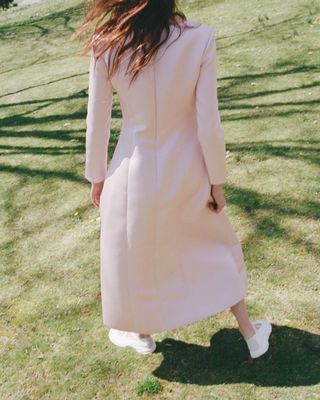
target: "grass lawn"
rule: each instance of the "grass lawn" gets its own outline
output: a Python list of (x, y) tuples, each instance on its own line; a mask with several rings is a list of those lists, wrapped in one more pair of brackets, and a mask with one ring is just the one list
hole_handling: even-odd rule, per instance
[[(229, 154), (226, 210), (242, 242), (248, 271), (249, 291), (246, 300), (252, 319), (267, 318), (273, 322), (270, 350), (262, 357), (252, 362), (232, 314), (227, 311), (179, 329), (156, 334), (157, 352), (147, 357), (113, 346), (108, 340), (106, 327), (102, 325), (99, 273), (99, 213), (89, 200), (90, 184), (84, 178), (84, 152), (88, 75), (88, 58), (79, 56), (81, 43), (67, 40), (83, 18), (83, 3), (78, 0), (46, 0), (27, 6), (15, 7), (0, 14), (1, 131), (1, 205), (0, 400), (145, 399), (216, 399), (231, 400), (320, 399), (319, 225), (320, 33), (320, 4), (310, 0), (260, 0), (180, 1), (188, 18), (200, 20), (214, 27), (217, 37), (219, 69), (219, 101)], [(109, 156), (113, 153), (121, 125), (121, 110), (115, 93)]]

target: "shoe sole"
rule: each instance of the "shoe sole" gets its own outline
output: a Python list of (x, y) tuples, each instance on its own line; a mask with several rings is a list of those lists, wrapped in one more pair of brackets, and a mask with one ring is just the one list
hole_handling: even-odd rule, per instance
[(266, 353), (269, 348), (269, 337), (272, 331), (272, 326), (269, 322), (268, 324), (268, 331), (267, 329), (268, 334), (268, 338), (266, 346), (258, 353), (256, 353), (253, 355), (249, 354), (251, 355), (251, 358), (257, 358), (261, 356)]
[(122, 343), (123, 342), (119, 342), (114, 338), (113, 337), (111, 333), (110, 335), (110, 330), (108, 334), (108, 335), (111, 342), (117, 346), (124, 348), (130, 348), (141, 354), (150, 354), (154, 352), (156, 348), (156, 343), (154, 343), (154, 346), (150, 349), (148, 350), (138, 349), (135, 347), (131, 345)]

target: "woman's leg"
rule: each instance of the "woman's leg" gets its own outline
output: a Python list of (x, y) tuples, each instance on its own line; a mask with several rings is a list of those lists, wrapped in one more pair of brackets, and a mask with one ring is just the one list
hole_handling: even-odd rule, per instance
[[(246, 340), (247, 339), (248, 339), (255, 334), (255, 332), (254, 328), (253, 328), (248, 315), (245, 304), (244, 299), (242, 300), (231, 307), (231, 310), (237, 320), (239, 327), (240, 332)], [(139, 333), (138, 336), (141, 337), (146, 337), (151, 335), (147, 334)]]
[(246, 308), (245, 303), (243, 298), (242, 300), (234, 305), (230, 308), (232, 313), (233, 313), (237, 321), (239, 326), (239, 330), (242, 335), (246, 340), (253, 336), (255, 333), (255, 331), (250, 321)]

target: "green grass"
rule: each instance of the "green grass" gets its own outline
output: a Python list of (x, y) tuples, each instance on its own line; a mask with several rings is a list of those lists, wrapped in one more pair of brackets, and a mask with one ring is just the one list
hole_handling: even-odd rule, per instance
[[(248, 269), (249, 287), (247, 304), (252, 319), (268, 317), (274, 325), (269, 352), (259, 360), (251, 361), (232, 314), (227, 311), (183, 328), (154, 335), (158, 351), (149, 357), (114, 347), (109, 341), (101, 316), (99, 269), (99, 214), (89, 200), (90, 185), (84, 178), (84, 149), (88, 75), (88, 59), (79, 56), (80, 43), (67, 41), (83, 16), (82, 2), (76, 0), (50, 0), (22, 8), (16, 7), (0, 14), (1, 134), (1, 207), (0, 396), (1, 400), (62, 399), (216, 399), (231, 400), (320, 399), (319, 280), (319, 136), (320, 9), (317, 2), (309, 0), (191, 1), (181, 2), (188, 17), (208, 23), (216, 30), (219, 62), (219, 99), (228, 152), (227, 211), (242, 242)], [(109, 157), (113, 154), (121, 124), (121, 111), (115, 94)]]
[(146, 393), (151, 394), (157, 393), (161, 391), (161, 385), (158, 380), (153, 377), (146, 377), (139, 382), (138, 383), (136, 387), (136, 393), (140, 396)]

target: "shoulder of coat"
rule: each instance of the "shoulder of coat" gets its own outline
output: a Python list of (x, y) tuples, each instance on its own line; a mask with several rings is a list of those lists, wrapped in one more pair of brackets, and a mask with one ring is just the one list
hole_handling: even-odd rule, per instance
[(194, 19), (187, 19), (186, 23), (191, 26), (196, 28), (199, 30), (199, 34), (201, 31), (201, 35), (204, 39), (208, 39), (211, 35), (215, 35), (215, 31), (213, 27), (207, 24)]

